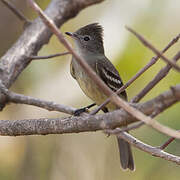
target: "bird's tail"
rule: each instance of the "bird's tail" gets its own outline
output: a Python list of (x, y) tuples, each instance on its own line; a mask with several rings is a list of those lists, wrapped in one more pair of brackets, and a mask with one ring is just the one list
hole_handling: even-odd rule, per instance
[(135, 167), (134, 168), (134, 163), (131, 149), (130, 144), (125, 141), (122, 139), (117, 137), (119, 151), (120, 155), (120, 159), (121, 165), (123, 169), (127, 169), (128, 168), (133, 171)]

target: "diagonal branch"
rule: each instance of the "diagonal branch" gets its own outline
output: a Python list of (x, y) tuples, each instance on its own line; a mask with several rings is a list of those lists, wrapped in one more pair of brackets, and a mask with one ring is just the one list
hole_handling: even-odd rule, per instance
[[(165, 131), (167, 130), (169, 134), (173, 134), (176, 137), (180, 136), (175, 132), (168, 128), (157, 123), (150, 118), (147, 117), (143, 114), (151, 115), (154, 113), (158, 114), (164, 110), (168, 107), (180, 100), (180, 84), (172, 89), (174, 91), (169, 91), (164, 93), (157, 97), (152, 100), (142, 104), (134, 105), (138, 110), (137, 110), (130, 106), (125, 102), (123, 102), (120, 98), (110, 91), (109, 91), (107, 87), (103, 85), (101, 81), (98, 82), (98, 80), (91, 70), (89, 69), (90, 76), (94, 77), (95, 82), (99, 83), (102, 90), (107, 92), (108, 96), (111, 96), (111, 100), (115, 103), (122, 107), (127, 111), (119, 110), (114, 112), (101, 115), (92, 116), (88, 115), (84, 117), (72, 117), (61, 119), (51, 119), (43, 118), (45, 119), (31, 120), (7, 121), (0, 120), (0, 135), (9, 135), (13, 136), (15, 135), (48, 134), (80, 132), (89, 131), (93, 131), (102, 129), (113, 128), (125, 125), (125, 124), (130, 123), (137, 121), (134, 116), (149, 124), (153, 127), (153, 126), (161, 132)], [(176, 156), (167, 153), (151, 146), (144, 144), (126, 133), (123, 132), (118, 135), (138, 148), (156, 156), (161, 157), (167, 160), (180, 164), (180, 158)], [(28, 102), (32, 103), (31, 100), (35, 100), (35, 104), (42, 103), (48, 103), (48, 102), (17, 94), (9, 91), (5, 88), (0, 91), (7, 96), (7, 101), (9, 100), (12, 102)], [(72, 50), (71, 53), (78, 59), (79, 57)], [(48, 107), (51, 106), (56, 108), (56, 104), (47, 104)], [(0, 76), (4, 69), (0, 65)], [(9, 80), (4, 79), (2, 78), (7, 86)], [(88, 72), (88, 66), (82, 64)], [(68, 46), (62, 37), (59, 38)], [(45, 105), (43, 104), (39, 106), (45, 108), (46, 108), (46, 104)], [(37, 50), (33, 50), (30, 55), (31, 56)], [(132, 113), (132, 117), (126, 112)], [(70, 110), (66, 110), (70, 112), (72, 110), (73, 113), (73, 109)], [(2, 99), (0, 93), (0, 101)], [(161, 131), (161, 130), (162, 127), (165, 130)], [(17, 67), (13, 70), (17, 70), (18, 66)], [(28, 62), (24, 65), (27, 66)], [(140, 113), (141, 110), (144, 114)], [(28, 60), (30, 63), (30, 59), (28, 59)], [(79, 61), (81, 64), (81, 59)], [(7, 74), (10, 72), (9, 70)], [(71, 46), (68, 47), (71, 48)], [(18, 76), (19, 71), (17, 75)], [(145, 118), (145, 120), (142, 119)]]
[(8, 101), (11, 102), (19, 104), (24, 104), (36, 106), (50, 111), (55, 111), (62, 112), (73, 115), (76, 110), (75, 108), (67, 106), (60, 104), (58, 104), (52, 101), (47, 101), (32, 97), (28, 96), (26, 96), (9, 91), (2, 83), (0, 80), (0, 88), (2, 92), (6, 95)]
[[(0, 60), (0, 79), (4, 85), (8, 88), (12, 85), (22, 71), (28, 66), (31, 61), (30, 56), (35, 56), (45, 43), (47, 44), (52, 34), (48, 27), (44, 24), (40, 18), (38, 18), (32, 22), (31, 25), (27, 26), (22, 34), (17, 41), (6, 53)], [(83, 9), (91, 5), (102, 2), (104, 0), (70, 0), (72, 1), (66, 0), (51, 0), (45, 12), (58, 27), (62, 26), (66, 22), (71, 18), (75, 16)], [(7, 100), (4, 95), (0, 91), (0, 111), (6, 106)]]
[(68, 50), (75, 58), (78, 63), (79, 63), (89, 76), (89, 77), (93, 79), (97, 86), (101, 89), (103, 93), (109, 97), (111, 97), (111, 101), (119, 107), (121, 107), (133, 116), (138, 119), (160, 132), (175, 138), (180, 138), (180, 133), (166, 126), (162, 125), (156, 121), (155, 121), (150, 117), (148, 117), (141, 112), (136, 109), (132, 107), (126, 102), (123, 100), (109, 88), (106, 85), (96, 74), (89, 66), (84, 60), (84, 59), (79, 56), (73, 49), (66, 39), (64, 37), (50, 18), (46, 15), (44, 13), (38, 5), (32, 0), (27, 0), (32, 8), (37, 12), (42, 19), (43, 21), (51, 30), (58, 38), (59, 40)]
[[(125, 132), (122, 132), (118, 134), (118, 138), (119, 137), (127, 141), (128, 142), (132, 145), (139, 149), (152, 155), (156, 157), (160, 157), (161, 158), (169, 161), (174, 162), (179, 165), (180, 165), (180, 157), (166, 152), (160, 149), (149, 145), (137, 139), (129, 134)], [(109, 131), (107, 132), (111, 134), (113, 134), (113, 130)]]
[(164, 143), (160, 146), (157, 148), (161, 148), (159, 149), (164, 150), (169, 144), (175, 140), (175, 138), (171, 138), (173, 137), (170, 138)]
[[(154, 57), (141, 69), (125, 84), (117, 91), (116, 90), (116, 94), (120, 94), (123, 91), (128, 87), (137, 79), (146, 71), (153, 65), (156, 63), (159, 58), (159, 56), (156, 56)], [(166, 52), (168, 49), (176, 43), (177, 43), (180, 37), (180, 35), (179, 33), (176, 37), (171, 40), (168, 44), (162, 51), (162, 53)], [(109, 97), (106, 101), (92, 111), (91, 112), (90, 114), (92, 115), (97, 113), (98, 112), (110, 102), (110, 98)]]
[[(139, 92), (136, 96), (132, 98), (131, 102), (135, 102), (135, 103), (140, 101), (146, 94), (160, 82), (163, 78), (167, 76), (168, 73), (172, 67), (172, 65), (171, 67), (168, 63), (164, 68), (162, 68), (154, 78)], [(174, 56), (173, 61), (176, 62), (180, 59), (180, 51)]]
[(130, 27), (126, 27), (126, 29), (136, 36), (143, 44), (145, 46), (152, 50), (156, 55), (162, 58), (162, 60), (163, 60), (168, 64), (170, 65), (179, 72), (180, 72), (180, 67), (174, 62), (165, 57), (163, 54), (152, 45), (141, 35), (135, 31), (131, 28)]
[(17, 16), (19, 20), (23, 21), (26, 25), (30, 25), (31, 23), (31, 21), (26, 18), (14, 5), (6, 0), (1, 0), (2, 3), (6, 6)]

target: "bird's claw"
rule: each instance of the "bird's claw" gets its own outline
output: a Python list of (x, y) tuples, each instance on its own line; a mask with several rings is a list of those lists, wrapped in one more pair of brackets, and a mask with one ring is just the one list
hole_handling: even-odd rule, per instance
[(88, 108), (86, 107), (84, 108), (77, 109), (74, 113), (74, 116), (80, 116), (82, 113), (87, 112), (88, 112)]

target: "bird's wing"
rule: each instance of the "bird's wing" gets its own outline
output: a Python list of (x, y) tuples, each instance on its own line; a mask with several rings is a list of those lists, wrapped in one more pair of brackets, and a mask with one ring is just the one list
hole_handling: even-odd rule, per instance
[(73, 78), (76, 79), (75, 72), (74, 68), (72, 62), (73, 64), (73, 60), (72, 58), (70, 65), (70, 72)]
[[(100, 77), (111, 90), (115, 92), (116, 91), (122, 87), (123, 85), (123, 83), (118, 72), (112, 63), (107, 59), (103, 58), (103, 60), (99, 59), (96, 62), (96, 70), (98, 74)], [(127, 99), (127, 95), (125, 91), (124, 91), (120, 94), (126, 99)]]

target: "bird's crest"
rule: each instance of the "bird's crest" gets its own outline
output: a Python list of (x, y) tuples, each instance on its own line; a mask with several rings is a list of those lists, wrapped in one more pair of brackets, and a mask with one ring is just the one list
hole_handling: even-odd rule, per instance
[(83, 27), (76, 31), (77, 34), (82, 35), (88, 35), (92, 37), (97, 39), (98, 41), (103, 43), (103, 30), (102, 26), (98, 23), (92, 23), (94, 24), (90, 24)]

